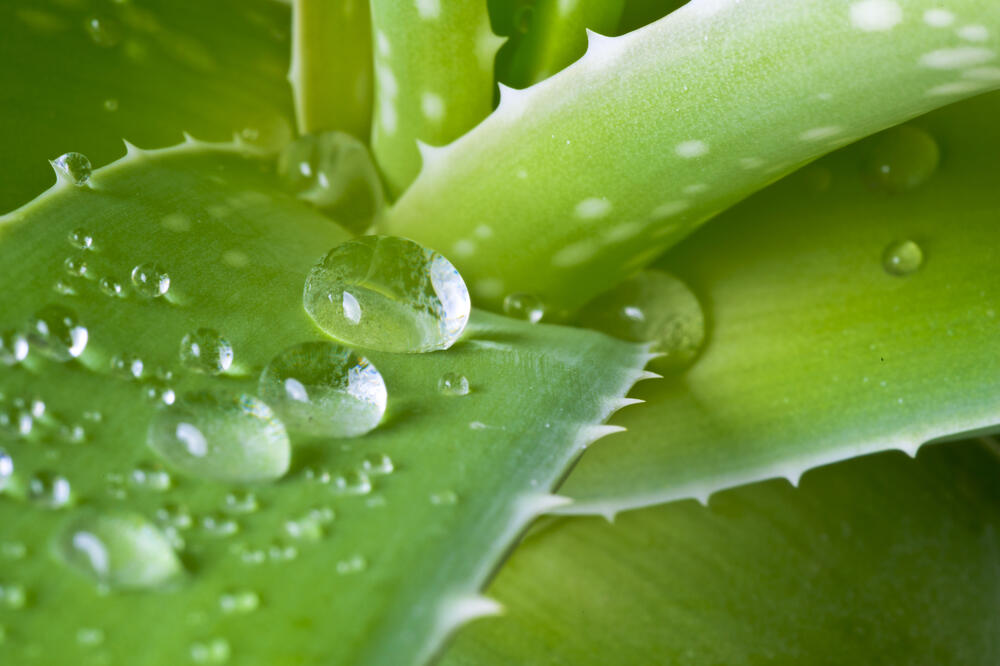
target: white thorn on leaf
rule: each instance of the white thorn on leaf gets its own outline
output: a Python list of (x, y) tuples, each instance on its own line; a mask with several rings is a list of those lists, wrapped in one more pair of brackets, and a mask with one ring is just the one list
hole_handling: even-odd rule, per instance
[(577, 439), (577, 446), (580, 448), (585, 448), (594, 442), (608, 435), (620, 432), (624, 432), (626, 428), (618, 425), (600, 424), (595, 425), (589, 425), (582, 428), (579, 432)]
[(501, 603), (483, 595), (476, 594), (452, 599), (444, 604), (441, 610), (441, 624), (447, 632), (455, 629), (473, 620), (485, 617), (501, 615), (505, 611)]
[(538, 516), (569, 505), (574, 501), (571, 498), (550, 493), (542, 493), (526, 496), (522, 501), (523, 510), (529, 520), (530, 519)]

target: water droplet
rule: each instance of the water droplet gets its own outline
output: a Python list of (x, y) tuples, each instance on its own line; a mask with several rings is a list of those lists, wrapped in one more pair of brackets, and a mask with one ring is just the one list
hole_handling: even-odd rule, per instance
[(231, 368), (234, 358), (232, 345), (215, 330), (206, 328), (200, 328), (195, 331), (184, 336), (181, 342), (180, 351), (181, 362), (190, 369), (210, 375), (217, 375)]
[(337, 562), (336, 567), (337, 573), (341, 575), (355, 574), (363, 572), (367, 567), (367, 562), (365, 558), (359, 554), (355, 554), (348, 558)]
[(384, 453), (375, 452), (364, 455), (362, 465), (365, 472), (374, 475), (383, 475), (392, 473), (394, 470), (394, 464), (390, 457)]
[(445, 490), (432, 493), (430, 496), (430, 501), (432, 505), (439, 506), (455, 505), (458, 500), (457, 494), (451, 490)]
[(206, 641), (195, 642), (191, 644), (189, 651), (192, 662), (196, 664), (222, 664), (227, 663), (231, 655), (231, 649), (228, 641), (222, 638), (213, 638)]
[(298, 556), (299, 552), (296, 546), (289, 544), (274, 543), (268, 548), (267, 555), (268, 559), (274, 562), (285, 562), (293, 560)]
[(2, 493), (10, 483), (14, 472), (14, 462), (12, 456), (4, 449), (0, 447), (0, 493)]
[(84, 186), (88, 181), (91, 175), (92, 171), (91, 163), (85, 155), (75, 152), (70, 152), (62, 155), (51, 162), (54, 168), (72, 183), (78, 186)]
[(438, 382), (438, 389), (441, 394), (448, 396), (463, 396), (468, 394), (470, 390), (468, 379), (463, 374), (452, 372), (448, 372), (441, 376)]
[(167, 471), (158, 467), (147, 465), (138, 465), (130, 472), (129, 479), (131, 484), (137, 488), (159, 492), (164, 492), (170, 489), (173, 484), (172, 478)]
[(28, 594), (24, 586), (19, 584), (6, 584), (0, 586), (0, 605), (12, 610), (19, 610), (23, 608), (27, 605)]
[(67, 273), (73, 276), (84, 277), (88, 276), (89, 268), (85, 260), (82, 257), (76, 256), (74, 257), (67, 257), (64, 262), (64, 267)]
[(103, 106), (106, 111), (113, 112), (118, 110), (119, 106), (119, 101), (114, 98), (109, 98), (104, 100)]
[(258, 594), (251, 590), (236, 590), (220, 595), (219, 604), (222, 611), (227, 614), (246, 614), (254, 611), (260, 606), (260, 599)]
[(304, 307), (316, 323), (329, 335), (348, 344), (385, 351), (411, 353), (447, 349), (456, 341), (466, 326), (471, 308), (468, 291), (459, 273), (443, 256), (406, 239), (384, 236), (364, 236), (334, 247), (310, 272), (304, 289)]
[(304, 516), (294, 519), (287, 520), (284, 524), (285, 531), (290, 537), (298, 540), (311, 541), (319, 541), (324, 536), (325, 532), (324, 526), (330, 521), (325, 519), (325, 514), (318, 512), (310, 512)]
[(48, 509), (59, 509), (67, 507), (73, 500), (71, 487), (69, 482), (65, 477), (49, 471), (38, 471), (29, 479), (27, 493), (28, 498), (36, 504)]
[(119, 298), (124, 297), (125, 293), (123, 284), (111, 276), (104, 276), (99, 281), (99, 287), (106, 295)]
[(194, 522), (191, 514), (187, 507), (173, 503), (168, 503), (156, 510), (156, 518), (162, 524), (182, 530), (186, 530), (191, 528)]
[(13, 437), (27, 437), (31, 432), (34, 425), (34, 420), (30, 412), (24, 408), (14, 405), (12, 406), (0, 406), (0, 433), (5, 433)]
[(545, 309), (542, 301), (535, 295), (522, 292), (516, 292), (506, 296), (503, 302), (503, 310), (505, 314), (513, 318), (527, 321), (531, 323), (537, 323), (543, 318)]
[(259, 508), (259, 504), (256, 495), (252, 492), (244, 490), (238, 490), (227, 493), (224, 499), (224, 510), (230, 513), (239, 514), (250, 514), (256, 512)]
[(362, 495), (370, 493), (373, 487), (370, 478), (366, 473), (359, 470), (346, 470), (336, 475), (332, 480), (334, 486), (338, 493), (348, 495)]
[(236, 482), (270, 481), (284, 476), (290, 462), (290, 443), (284, 427), (267, 404), (250, 395), (228, 396), (209, 393), (197, 393), (158, 411), (151, 422), (148, 434), (148, 445), (178, 470), (193, 477)]
[(157, 298), (166, 294), (170, 286), (170, 277), (162, 267), (154, 263), (146, 263), (135, 266), (131, 273), (131, 279), (137, 293), (146, 298)]
[(21, 362), (27, 357), (29, 350), (29, 344), (27, 338), (22, 333), (12, 330), (7, 330), (0, 333), (0, 361), (5, 365), (10, 366)]
[(53, 290), (59, 294), (69, 296), (76, 295), (77, 292), (71, 283), (63, 279), (58, 279), (53, 285)]
[(80, 444), (86, 440), (86, 430), (81, 424), (62, 424), (59, 428), (59, 438), (63, 441), (70, 444)]
[(898, 193), (915, 188), (931, 177), (938, 165), (940, 157), (938, 146), (933, 137), (922, 129), (907, 125), (892, 128), (875, 137), (871, 155), (865, 167), (865, 178), (873, 186), (891, 193)]
[(55, 305), (48, 305), (37, 312), (31, 324), (31, 342), (46, 355), (58, 361), (67, 361), (80, 356), (88, 344), (88, 330), (79, 323), (75, 314), (66, 307)]
[(213, 537), (226, 537), (234, 535), (240, 531), (239, 523), (233, 519), (220, 514), (209, 514), (202, 517), (200, 521), (201, 530), (206, 534)]
[(342, 132), (325, 132), (303, 136), (287, 145), (279, 156), (278, 172), (290, 190), (323, 210), (339, 223), (351, 230), (360, 233), (368, 227), (383, 205), (384, 199), (382, 184), (368, 150), (365, 145), (352, 136)]
[(138, 357), (133, 355), (126, 355), (124, 356), (113, 356), (110, 362), (111, 371), (116, 375), (122, 378), (132, 380), (139, 379), (143, 376), (144, 365), (143, 361)]
[(911, 240), (891, 242), (885, 249), (882, 256), (883, 267), (888, 273), (899, 276), (903, 276), (911, 274), (919, 269), (923, 262), (923, 252), (919, 245)]
[(387, 395), (384, 381), (378, 370), (365, 358), (342, 346), (329, 342), (309, 342), (286, 349), (271, 360), (260, 377), (259, 395), (273, 407), (290, 430), (318, 437), (353, 437), (367, 433), (378, 425), (386, 409)]
[(121, 37), (119, 27), (111, 19), (95, 16), (87, 19), (85, 23), (85, 29), (91, 39), (96, 45), (107, 48), (113, 47), (119, 43)]
[(664, 355), (652, 361), (652, 367), (661, 372), (675, 372), (688, 366), (697, 355), (704, 341), (705, 331), (704, 315), (699, 300), (683, 282), (670, 274), (659, 270), (647, 270), (626, 281), (587, 304), (580, 314), (580, 321), (586, 326), (626, 340), (652, 343), (651, 351)]
[(80, 249), (88, 250), (93, 248), (94, 240), (92, 235), (82, 228), (74, 228), (68, 235), (68, 241), (74, 246)]
[(104, 631), (98, 628), (86, 627), (80, 627), (76, 633), (76, 639), (79, 645), (90, 647), (94, 647), (103, 643), (105, 638)]

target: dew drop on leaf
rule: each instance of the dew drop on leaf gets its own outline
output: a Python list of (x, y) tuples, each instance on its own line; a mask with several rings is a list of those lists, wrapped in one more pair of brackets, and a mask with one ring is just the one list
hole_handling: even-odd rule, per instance
[(72, 490), (70, 483), (65, 477), (47, 470), (42, 470), (35, 473), (28, 481), (27, 496), (29, 500), (39, 506), (49, 509), (61, 509), (70, 505), (73, 500)]
[(205, 665), (212, 665), (225, 664), (229, 659), (231, 655), (231, 648), (228, 642), (222, 638), (213, 638), (208, 640), (192, 643), (189, 649), (191, 660), (194, 664)]
[(89, 335), (87, 329), (79, 323), (76, 314), (66, 307), (57, 305), (49, 305), (44, 307), (35, 314), (30, 327), (30, 335), (33, 346), (41, 350), (44, 354), (57, 361), (67, 361), (80, 356), (87, 346)]
[(266, 403), (250, 395), (230, 395), (202, 392), (189, 395), (170, 406), (162, 408), (153, 416), (147, 438), (149, 446), (175, 469), (191, 477), (236, 482), (272, 481), (284, 475), (290, 463), (290, 443), (284, 426)]
[(137, 293), (146, 298), (155, 298), (163, 296), (168, 292), (170, 285), (170, 277), (164, 269), (155, 263), (144, 263), (134, 267), (131, 273), (131, 279)]
[(219, 600), (219, 604), (223, 613), (230, 614), (246, 614), (254, 611), (260, 606), (260, 599), (258, 594), (251, 590), (236, 590), (222, 594)]
[(384, 199), (382, 184), (367, 147), (350, 134), (332, 131), (304, 136), (288, 144), (279, 156), (278, 173), (289, 189), (305, 200), (322, 209), (340, 224), (358, 233), (366, 229), (382, 207)]
[(64, 177), (77, 186), (84, 186), (88, 182), (92, 172), (91, 164), (89, 160), (85, 155), (75, 152), (69, 152), (58, 157), (50, 163), (58, 170)]
[(27, 604), (28, 596), (27, 591), (23, 585), (15, 583), (0, 585), (0, 607), (6, 608), (12, 610), (19, 610), (24, 608)]
[(464, 375), (454, 372), (447, 372), (440, 377), (438, 381), (438, 391), (442, 394), (448, 396), (462, 396), (467, 395), (470, 391), (469, 381)]
[(29, 350), (29, 344), (25, 335), (18, 331), (10, 330), (0, 332), (0, 363), (9, 366), (16, 364), (22, 361), (27, 357)]
[(149, 589), (158, 587), (177, 576), (183, 569), (173, 548), (163, 533), (154, 525), (140, 515), (128, 512), (112, 512), (104, 513), (91, 510), (82, 510), (64, 525), (57, 539), (57, 553), (63, 562), (92, 579), (95, 583), (116, 589)]
[(388, 455), (378, 452), (374, 452), (365, 455), (363, 459), (362, 464), (364, 471), (372, 475), (380, 475), (389, 474), (393, 472), (395, 468), (393, 461)]
[(100, 279), (98, 283), (100, 290), (105, 294), (113, 297), (120, 298), (124, 296), (124, 287), (121, 282), (110, 276), (105, 276)]
[(537, 323), (543, 318), (545, 310), (544, 304), (541, 299), (532, 294), (521, 292), (516, 292), (507, 295), (504, 299), (503, 304), (503, 310), (506, 315), (513, 318), (523, 320), (532, 323)]
[(85, 22), (85, 27), (86, 31), (93, 43), (100, 47), (109, 48), (113, 47), (119, 43), (121, 36), (119, 27), (113, 20), (103, 17), (91, 16)]
[(68, 235), (68, 241), (74, 246), (80, 249), (88, 250), (93, 248), (94, 240), (92, 235), (82, 228), (74, 228)]
[(885, 270), (892, 275), (903, 276), (911, 274), (919, 269), (923, 262), (923, 251), (917, 243), (911, 240), (903, 240), (890, 243), (883, 252), (882, 263)]
[(339, 494), (350, 495), (365, 495), (371, 492), (373, 486), (369, 477), (365, 472), (358, 470), (346, 470), (333, 477), (332, 482), (336, 490)]
[(319, 437), (355, 437), (369, 432), (378, 425), (386, 409), (387, 393), (384, 381), (380, 373), (367, 359), (344, 347), (330, 342), (308, 342), (286, 349), (271, 360), (261, 375), (259, 383), (259, 394), (264, 401), (271, 405), (291, 431)]
[(234, 359), (234, 353), (231, 344), (216, 331), (208, 328), (200, 328), (195, 331), (184, 336), (181, 342), (180, 351), (180, 358), (183, 365), (193, 370), (210, 375), (217, 375), (224, 372), (230, 368)]
[(0, 494), (4, 491), (11, 482), (11, 479), (14, 473), (14, 462), (12, 456), (4, 449), (0, 447)]
[(664, 271), (652, 269), (642, 272), (592, 300), (581, 310), (580, 321), (583, 325), (628, 341), (651, 343), (651, 352), (664, 355), (651, 362), (653, 369), (663, 372), (676, 372), (688, 366), (698, 354), (705, 338), (705, 318), (700, 302), (684, 282)]
[(889, 129), (876, 137), (871, 154), (865, 166), (865, 179), (874, 187), (890, 193), (898, 193), (912, 189), (920, 185), (932, 176), (938, 165), (940, 156), (938, 146), (934, 138), (924, 130), (908, 125), (904, 125)]
[(468, 291), (462, 277), (450, 262), (441, 255), (407, 239), (388, 236), (366, 236), (351, 240), (336, 247), (311, 269), (306, 281), (303, 298), (305, 309), (323, 331), (344, 343), (388, 352), (417, 353), (449, 348), (460, 336), (468, 321), (471, 305)]

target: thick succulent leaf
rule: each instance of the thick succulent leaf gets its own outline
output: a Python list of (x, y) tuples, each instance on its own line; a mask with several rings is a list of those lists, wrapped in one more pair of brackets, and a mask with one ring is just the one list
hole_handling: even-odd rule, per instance
[(184, 130), (214, 140), (227, 140), (240, 131), (247, 139), (268, 142), (289, 137), (291, 129), (291, 102), (285, 77), (288, 70), (288, 8), (267, 0), (158, 0), (154, 2), (116, 2), (40, 0), (12, 0), (0, 3), (0, 144), (4, 155), (0, 167), (0, 212), (10, 211), (49, 185), (52, 176), (46, 160), (71, 150), (87, 154), (97, 167), (123, 155), (122, 137), (149, 147), (178, 143)]
[(996, 664), (1000, 656), (996, 640), (1000, 578), (996, 565), (1000, 511), (996, 455), (974, 445), (928, 448), (915, 462), (896, 452), (855, 460), (808, 474), (799, 490), (777, 480), (719, 494), (707, 508), (688, 502), (630, 512), (611, 525), (598, 518), (566, 520), (523, 542), (489, 589), (508, 609), (504, 617), (479, 623), (460, 633), (443, 662), (448, 665), (543, 664), (550, 666), (625, 664), (733, 665), (778, 664), (836, 665), (880, 661), (902, 664)]
[[(1000, 97), (993, 94), (929, 115), (913, 124), (935, 138), (943, 156), (939, 168), (920, 186), (894, 194), (865, 182), (884, 175), (878, 166), (889, 165), (894, 178), (918, 173), (927, 154), (899, 149), (916, 136), (894, 130), (829, 157), (738, 206), (671, 252), (661, 265), (686, 280), (704, 304), (709, 329), (705, 351), (687, 372), (647, 386), (636, 395), (648, 402), (623, 412), (617, 423), (629, 429), (590, 451), (561, 491), (582, 501), (570, 510), (605, 512), (683, 497), (703, 498), (721, 488), (782, 475), (794, 481), (807, 468), (891, 447), (914, 453), (920, 443), (997, 425), (1000, 367), (997, 309), (1000, 287), (995, 270), (1000, 234), (996, 219), (1000, 174), (994, 167), (1000, 138), (995, 119)], [(907, 239), (922, 247), (923, 263), (914, 273), (899, 276), (886, 269), (884, 253), (890, 245)]]
[[(65, 181), (0, 221), (3, 306), (0, 332), (24, 326), (39, 309), (54, 304), (67, 308), (89, 334), (80, 358), (59, 364), (42, 353), (59, 349), (36, 325), (27, 359), (0, 373), (2, 444), (13, 460), (15, 478), (0, 496), (4, 653), (10, 663), (84, 663), (88, 659), (151, 666), (230, 658), (232, 663), (277, 665), (311, 663), (406, 664), (424, 661), (452, 628), (497, 606), (476, 593), (529, 519), (560, 501), (548, 492), (588, 442), (608, 431), (598, 424), (619, 406), (648, 356), (643, 349), (591, 332), (529, 324), (476, 312), (462, 339), (447, 352), (411, 355), (366, 352), (388, 385), (389, 409), (380, 428), (358, 440), (292, 439), (291, 470), (279, 482), (236, 484), (201, 480), (162, 464), (147, 443), (148, 423), (168, 387), (182, 405), (191, 391), (213, 390), (224, 397), (255, 393), (260, 370), (284, 347), (323, 337), (301, 307), (304, 278), (316, 258), (348, 235), (294, 197), (275, 189), (270, 163), (242, 150), (190, 142), (174, 149), (130, 155), (95, 173), (87, 187)], [(85, 509), (91, 515), (126, 509), (173, 532), (186, 574), (172, 585), (131, 593), (101, 591), (51, 552), (58, 529)], [(191, 372), (178, 358), (184, 335), (205, 326), (227, 338), (235, 356), (230, 370), (216, 377)], [(155, 261), (171, 278), (165, 296), (146, 300), (128, 282), (133, 265)], [(439, 377), (459, 371), (472, 383), (470, 395), (452, 397), (438, 392)], [(165, 555), (157, 569), (128, 570), (126, 580), (157, 579), (177, 566)], [(361, 482), (368, 456), (375, 456), (370, 490)], [(131, 523), (108, 517), (102, 530), (131, 529)], [(125, 285), (121, 296), (108, 295), (106, 277)], [(68, 482), (74, 499), (66, 505), (60, 475)], [(396, 471), (384, 473), (381, 455), (390, 457)]]
[(951, 0), (942, 11), (937, 0), (831, 2), (822, 0), (776, 3), (766, 0), (696, 0), (649, 26), (614, 39), (592, 35), (587, 53), (570, 67), (528, 89), (503, 91), (497, 110), (477, 127), (450, 145), (428, 153), (419, 177), (387, 216), (383, 228), (451, 254), (483, 303), (496, 307), (510, 292), (537, 292), (553, 311), (575, 307), (653, 259), (710, 217), (803, 163), (851, 141), (963, 97), (1000, 86), (996, 68), (983, 69), (995, 59), (1000, 45), (1000, 4), (978, 0)]
[(408, 186), (421, 168), (421, 144), (440, 145), (452, 141), (491, 113), (494, 94), (493, 67), (496, 53), (503, 41), (492, 32), (485, 0), (454, 2), (431, 0), (400, 2), (396, 0), (371, 0), (371, 16), (375, 45), (375, 112), (371, 145), (391, 192), (397, 195)]
[(288, 76), (293, 89), (298, 128), (301, 133), (335, 130), (346, 131), (366, 142), (369, 137), (373, 96), (371, 25), (368, 3), (362, 0), (296, 0), (293, 4), (293, 45), (291, 69)]

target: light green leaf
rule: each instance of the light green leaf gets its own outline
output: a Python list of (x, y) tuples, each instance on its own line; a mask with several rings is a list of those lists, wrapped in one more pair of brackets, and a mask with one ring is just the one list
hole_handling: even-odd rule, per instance
[[(1000, 139), (995, 120), (1000, 97), (992, 95), (943, 110), (827, 158), (740, 205), (678, 247), (660, 265), (684, 279), (703, 302), (709, 329), (703, 354), (686, 373), (651, 384), (635, 395), (649, 403), (626, 410), (616, 422), (630, 430), (591, 449), (561, 491), (581, 501), (569, 510), (610, 512), (685, 497), (705, 498), (717, 489), (783, 475), (793, 481), (810, 467), (893, 447), (913, 453), (921, 443), (997, 425), (1000, 394), (1000, 339), (997, 335), (1000, 285), (995, 267), (1000, 236), (997, 214), (1000, 175), (994, 167)], [(898, 275), (884, 252), (905, 240), (922, 249), (922, 263), (912, 274)], [(933, 156), (924, 151), (936, 141), (942, 164), (928, 177), (920, 165)], [(928, 178), (913, 189), (896, 191), (907, 175)]]
[(778, 480), (714, 496), (710, 509), (686, 502), (623, 514), (612, 526), (598, 518), (572, 519), (551, 527), (522, 544), (488, 590), (508, 607), (504, 617), (479, 623), (460, 633), (442, 663), (446, 665), (541, 664), (563, 666), (622, 664), (734, 665), (767, 664), (836, 665), (862, 663), (991, 665), (1000, 658), (996, 637), (1000, 579), (996, 565), (1000, 511), (996, 455), (971, 443), (925, 450), (915, 462), (896, 452), (852, 461), (808, 474), (799, 491)]
[[(419, 177), (386, 217), (383, 228), (449, 254), (467, 277), (480, 302), (495, 308), (511, 292), (537, 292), (553, 312), (574, 307), (650, 262), (708, 218), (806, 162), (846, 143), (953, 101), (1000, 85), (992, 64), (1000, 47), (1000, 3), (960, 0), (947, 3), (956, 26), (947, 29), (928, 24), (923, 12), (939, 6), (932, 0), (800, 1), (796, 2), (696, 0), (651, 25), (618, 38), (593, 37), (584, 57), (549, 79), (522, 91), (504, 90), (497, 111), (458, 141), (428, 154)], [(975, 32), (954, 29), (973, 24)]]
[[(305, 275), (324, 251), (349, 235), (274, 184), (272, 164), (246, 149), (192, 143), (148, 154), (137, 150), (98, 172), (82, 187), (63, 180), (43, 196), (0, 221), (0, 290), (5, 296), (0, 322), (6, 353), (16, 332), (42, 312), (49, 331), (34, 325), (27, 358), (0, 373), (0, 444), (12, 458), (14, 474), (0, 495), (4, 654), (9, 663), (85, 663), (91, 657), (138, 666), (161, 666), (218, 659), (275, 666), (306, 663), (413, 664), (426, 660), (452, 628), (498, 607), (476, 593), (530, 519), (561, 501), (549, 491), (588, 442), (609, 431), (598, 424), (619, 406), (648, 356), (641, 348), (586, 331), (531, 325), (477, 312), (460, 342), (446, 352), (406, 355), (365, 352), (388, 386), (388, 413), (378, 429), (358, 439), (303, 439), (292, 433), (291, 470), (279, 481), (238, 484), (195, 477), (274, 477), (287, 465), (282, 429), (253, 395), (262, 369), (276, 353), (291, 345), (324, 338), (301, 307)], [(232, 450), (205, 428), (200, 442), (176, 421), (176, 440), (150, 447), (146, 433), (170, 433), (162, 418), (215, 404), (228, 411), (219, 432), (250, 432), (236, 441), (262, 450), (261, 465), (210, 465)], [(194, 350), (184, 337), (194, 332), (202, 356), (221, 345), (202, 329), (214, 329), (232, 348), (231, 368), (217, 376), (195, 372), (180, 357)], [(174, 542), (185, 572), (180, 576), (169, 553), (153, 568), (129, 568), (136, 553), (161, 552), (164, 544), (148, 523)], [(446, 372), (462, 373), (472, 386), (468, 396), (448, 396), (437, 389)], [(78, 540), (65, 524), (84, 510), (108, 516)], [(158, 588), (134, 592), (101, 592), (92, 579), (112, 584)], [(133, 287), (132, 267), (151, 263), (162, 268), (138, 271), (150, 278)], [(166, 401), (172, 390), (176, 405), (160, 413), (153, 403)], [(98, 540), (126, 525), (101, 551)], [(204, 474), (192, 473), (205, 452)], [(47, 356), (79, 357), (63, 364)], [(68, 309), (57, 318), (50, 306)], [(212, 399), (191, 393), (212, 390)]]
[(47, 161), (71, 150), (85, 153), (97, 167), (123, 155), (122, 138), (150, 148), (178, 143), (184, 130), (206, 139), (228, 140), (237, 132), (247, 140), (268, 143), (290, 137), (292, 112), (287, 77), (289, 9), (269, 0), (159, 0), (155, 2), (67, 2), (56, 0), (13, 0), (0, 3), (0, 118), (3, 124), (3, 159), (0, 163), (0, 212), (9, 211), (49, 185), (52, 177)]

